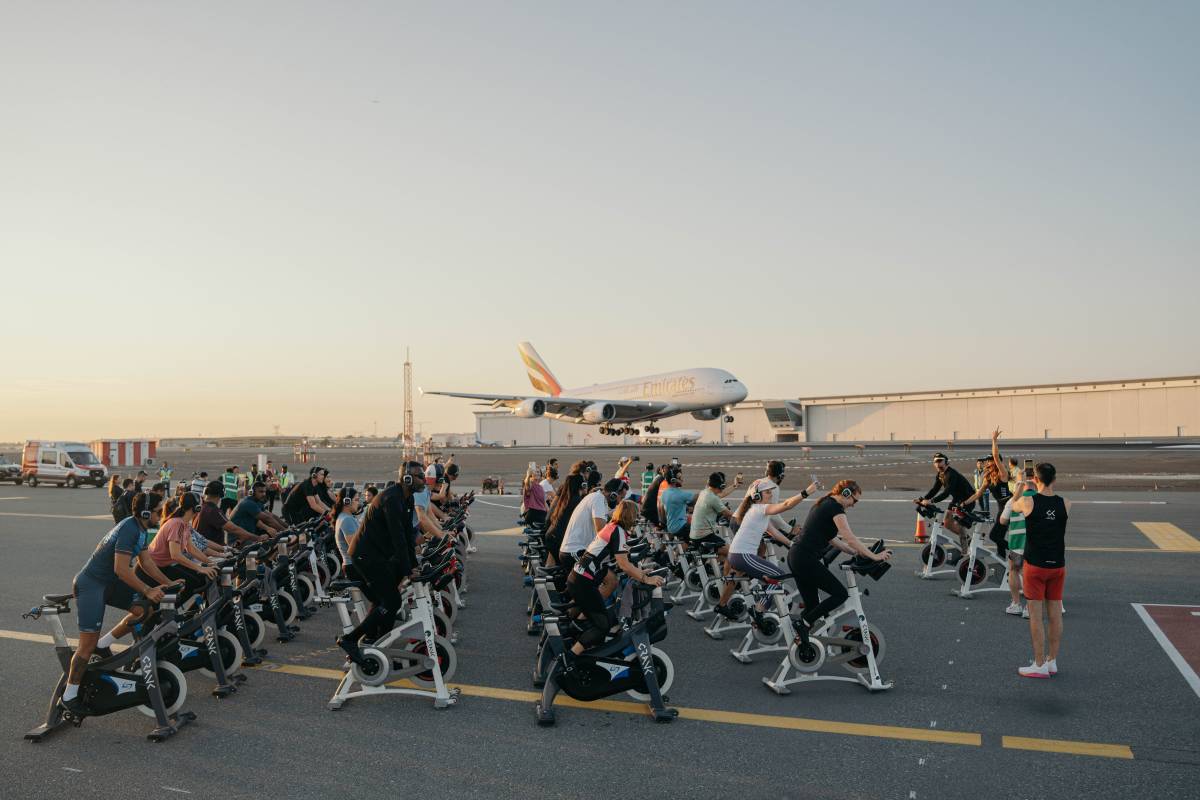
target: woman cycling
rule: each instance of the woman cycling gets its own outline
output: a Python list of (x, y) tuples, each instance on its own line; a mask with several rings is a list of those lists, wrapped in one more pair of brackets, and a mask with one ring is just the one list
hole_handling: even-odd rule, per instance
[(177, 501), (169, 503), (170, 512), (154, 537), (148, 549), (151, 559), (168, 578), (185, 582), (186, 590), (179, 596), (180, 600), (202, 588), (206, 580), (214, 578), (217, 573), (216, 568), (210, 564), (206, 552), (196, 547), (192, 537), (192, 524), (201, 506), (201, 498), (189, 492)]
[(338, 491), (333, 510), (335, 522), (335, 541), (343, 563), (343, 571), (350, 580), (361, 581), (361, 577), (354, 571), (350, 552), (351, 546), (358, 532), (360, 521), (357, 516), (360, 506), (360, 501), (357, 490), (352, 487), (345, 487)]
[(531, 464), (527, 469), (522, 486), (522, 500), (525, 510), (525, 524), (534, 526), (543, 527), (546, 521), (547, 509), (545, 493), (540, 481), (541, 477), (539, 470)]
[(587, 649), (603, 643), (611, 626), (601, 587), (607, 574), (614, 565), (631, 578), (647, 585), (660, 586), (665, 582), (661, 576), (650, 576), (628, 559), (628, 534), (638, 519), (639, 508), (633, 501), (621, 501), (613, 512), (612, 520), (603, 527), (582, 553), (568, 578), (567, 585), (576, 605), (590, 624), (579, 636), (571, 651), (577, 656)]
[[(782, 481), (784, 476), (783, 468), (773, 470), (773, 478), (759, 479), (752, 484), (734, 516), (739, 522), (738, 530), (729, 545), (727, 560), (728, 569), (752, 578), (777, 579), (786, 574), (780, 566), (760, 556), (759, 552), (764, 534), (786, 548), (791, 545), (791, 539), (776, 530), (771, 521), (772, 517), (789, 511), (822, 487), (815, 481), (800, 493), (782, 502), (776, 502), (779, 492), (777, 481)], [(735, 616), (727, 605), (736, 587), (735, 582), (727, 581), (715, 610), (717, 614), (730, 618)]]
[[(878, 554), (872, 553), (852, 532), (845, 511), (858, 503), (863, 491), (854, 480), (841, 480), (812, 507), (804, 523), (802, 535), (789, 551), (787, 562), (802, 599), (804, 607), (800, 619), (811, 630), (816, 623), (841, 605), (849, 596), (840, 579), (833, 574), (823, 562), (822, 557), (830, 544), (845, 553), (862, 556), (875, 561), (883, 561), (891, 558), (892, 550), (885, 550)], [(818, 591), (824, 592), (829, 596), (818, 603)]]
[(1008, 477), (998, 451), (998, 440), (1001, 432), (998, 428), (992, 435), (992, 458), (987, 461), (984, 466), (982, 486), (965, 502), (969, 505), (988, 493), (996, 500), (997, 520), (988, 537), (995, 543), (998, 555), (1003, 559), (1006, 554), (1006, 525), (1001, 523), (999, 519), (1006, 505), (1013, 496), (1008, 483)]
[(546, 560), (548, 565), (556, 565), (558, 552), (561, 547), (567, 526), (574, 511), (583, 497), (587, 477), (578, 473), (572, 473), (567, 476), (560, 488), (553, 507), (550, 512), (544, 538), (546, 549)]

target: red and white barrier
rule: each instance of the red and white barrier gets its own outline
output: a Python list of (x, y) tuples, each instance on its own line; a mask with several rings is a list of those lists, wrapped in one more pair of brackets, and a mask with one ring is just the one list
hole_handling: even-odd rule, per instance
[(124, 439), (116, 440), (102, 439), (91, 441), (90, 446), (93, 454), (108, 467), (135, 467), (145, 465), (147, 460), (155, 458), (158, 444), (157, 440), (139, 439)]

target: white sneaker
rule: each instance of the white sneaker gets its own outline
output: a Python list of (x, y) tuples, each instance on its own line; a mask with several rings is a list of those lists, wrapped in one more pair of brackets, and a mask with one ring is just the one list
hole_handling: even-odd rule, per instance
[(1058, 671), (1056, 663), (1056, 659), (1050, 659), (1045, 662), (1045, 666), (1046, 666), (1050, 675), (1056, 675)]
[(1005, 610), (1005, 614), (1011, 615), (1020, 616), (1025, 608), (1019, 603), (1011, 603)]
[(1049, 678), (1051, 674), (1049, 670), (1048, 662), (1039, 666), (1035, 663), (1019, 668), (1018, 672), (1021, 677), (1034, 678)]
[(1029, 619), (1029, 613), (1028, 606), (1023, 606), (1020, 613), (1023, 619)]

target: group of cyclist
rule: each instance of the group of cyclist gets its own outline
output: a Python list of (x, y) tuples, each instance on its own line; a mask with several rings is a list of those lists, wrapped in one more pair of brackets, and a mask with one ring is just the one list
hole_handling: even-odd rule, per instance
[[(358, 639), (385, 631), (400, 610), (399, 592), (416, 565), (415, 548), (424, 536), (440, 536), (445, 516), (438, 506), (452, 500), (451, 485), (460, 472), (453, 463), (426, 476), (426, 465), (407, 461), (400, 469), (399, 479), (382, 488), (369, 484), (362, 492), (349, 486), (334, 490), (325, 467), (312, 467), (307, 480), (287, 486), (281, 517), (271, 511), (271, 485), (255, 470), (255, 480), (243, 486), (222, 479), (181, 481), (173, 492), (166, 481), (143, 487), (144, 472), (135, 479), (114, 478), (110, 490), (115, 525), (101, 540), (73, 580), (80, 634), (60, 703), (71, 713), (83, 713), (78, 694), (83, 672), (93, 655), (108, 657), (114, 644), (129, 634), (145, 612), (142, 598), (156, 604), (164, 595), (164, 587), (181, 586), (176, 595), (180, 603), (217, 575), (217, 561), (227, 555), (227, 546), (261, 542), (293, 525), (326, 515), (335, 525), (335, 538), (349, 578), (360, 581), (373, 608), (359, 628), (337, 641), (351, 659), (359, 659)], [(107, 606), (127, 612), (111, 630), (101, 636)], [(231, 486), (238, 496), (229, 497)]]
[[(529, 465), (522, 488), (526, 521), (544, 525), (548, 562), (571, 569), (566, 586), (581, 614), (595, 622), (575, 646), (576, 653), (597, 643), (608, 626), (603, 620), (605, 598), (616, 588), (615, 568), (640, 581), (646, 574), (626, 558), (632, 528), (641, 518), (687, 547), (710, 545), (722, 561), (725, 574), (776, 581), (789, 576), (795, 581), (802, 605), (794, 623), (812, 629), (847, 599), (847, 589), (822, 558), (830, 546), (867, 560), (882, 561), (892, 558), (892, 550), (873, 552), (854, 534), (847, 512), (858, 505), (864, 492), (855, 480), (840, 480), (814, 501), (802, 525), (789, 524), (781, 517), (823, 489), (817, 480), (787, 500), (780, 496), (787, 469), (782, 461), (770, 460), (763, 476), (751, 481), (735, 510), (722, 500), (742, 485), (740, 473), (731, 484), (723, 472), (712, 472), (700, 493), (683, 490), (683, 470), (677, 461), (662, 465), (652, 477), (643, 475), (639, 510), (627, 476), (632, 460), (624, 457), (613, 477), (606, 480), (593, 461), (583, 460), (572, 465), (561, 485), (547, 484), (542, 475), (557, 477), (557, 465)], [(961, 520), (986, 493), (994, 500), (998, 512), (989, 536), (1000, 556), (1013, 560), (1009, 585), (1012, 601), (1005, 612), (1029, 618), (1034, 654), (1033, 663), (1018, 670), (1023, 677), (1048, 677), (1056, 673), (1062, 630), (1062, 590), (1065, 577), (1064, 538), (1070, 503), (1054, 493), (1055, 469), (1045, 462), (1016, 477), (1005, 467), (998, 448), (1001, 431), (997, 430), (977, 488), (952, 466), (944, 452), (934, 454), (935, 483), (917, 502), (921, 506), (952, 500), (942, 522), (959, 536), (965, 553), (970, 529)], [(714, 611), (731, 619), (737, 616), (728, 606), (736, 584), (727, 580)], [(787, 548), (786, 568), (764, 556), (763, 545), (769, 539)]]

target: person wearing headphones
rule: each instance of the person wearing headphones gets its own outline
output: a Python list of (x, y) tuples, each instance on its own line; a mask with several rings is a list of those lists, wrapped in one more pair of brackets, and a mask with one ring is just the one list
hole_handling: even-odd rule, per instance
[(360, 648), (360, 640), (373, 641), (391, 630), (403, 603), (403, 598), (399, 587), (408, 580), (416, 566), (414, 515), (414, 495), (424, 484), (424, 471), (418, 461), (408, 461), (401, 467), (398, 482), (382, 490), (368, 507), (357, 535), (349, 545), (348, 551), (355, 569), (368, 591), (376, 597), (371, 610), (353, 630), (336, 640), (337, 644), (356, 665), (364, 663)]
[(185, 582), (185, 594), (191, 594), (203, 587), (206, 579), (215, 578), (217, 570), (209, 561), (207, 554), (195, 546), (192, 536), (192, 524), (202, 505), (201, 497), (189, 492), (183, 495), (162, 525), (147, 549), (150, 557), (168, 579)]
[(585, 495), (573, 512), (567, 526), (557, 560), (560, 566), (571, 568), (580, 554), (607, 523), (610, 513), (625, 496), (626, 484), (618, 478), (609, 479), (605, 484), (602, 491), (595, 491), (602, 479), (601, 473), (593, 468), (586, 474)]
[(741, 476), (736, 476), (733, 486), (727, 486), (725, 472), (714, 472), (709, 476), (706, 488), (702, 490), (695, 501), (689, 535), (689, 546), (697, 546), (706, 542), (718, 547), (717, 553), (722, 559), (726, 556), (728, 548), (718, 529), (718, 520), (732, 520), (733, 514), (721, 500), (741, 485)]
[[(142, 597), (156, 603), (163, 599), (163, 588), (172, 582), (157, 566), (147, 550), (148, 531), (158, 526), (163, 498), (157, 494), (139, 493), (133, 497), (131, 516), (116, 524), (101, 540), (72, 582), (80, 633), (78, 645), (71, 660), (60, 704), (73, 714), (80, 714), (83, 708), (77, 696), (83, 674), (93, 653), (98, 652), (103, 658), (111, 655), (109, 648), (128, 633), (144, 613), (135, 603)], [(112, 606), (129, 612), (108, 634), (100, 635), (106, 606)], [(158, 586), (147, 585), (138, 574), (138, 568)]]
[[(821, 487), (816, 481), (786, 501), (778, 502), (779, 486), (785, 475), (782, 462), (772, 460), (768, 465), (768, 477), (756, 481), (750, 487), (734, 515), (739, 524), (736, 534), (728, 547), (726, 574), (736, 572), (751, 578), (778, 579), (786, 573), (780, 566), (760, 556), (761, 547), (764, 536), (769, 537), (786, 548), (793, 542), (776, 523), (774, 518), (792, 509)], [(726, 581), (714, 612), (731, 619), (733, 614), (727, 605), (736, 587), (735, 581)]]
[[(345, 487), (339, 490), (334, 506), (335, 524), (335, 542), (342, 559), (344, 573), (349, 580), (362, 582), (362, 578), (353, 567), (353, 559), (350, 549), (358, 533), (360, 521), (357, 515), (361, 508), (360, 496), (354, 487)], [(375, 602), (375, 597), (367, 596), (368, 601)]]
[(315, 466), (311, 469), (309, 479), (302, 483), (298, 483), (292, 488), (283, 504), (282, 511), (284, 519), (291, 524), (299, 524), (327, 513), (331, 508), (320, 500), (320, 488), (324, 481), (326, 471), (321, 467)]
[(924, 506), (937, 503), (946, 498), (951, 497), (951, 503), (944, 515), (943, 526), (948, 530), (958, 535), (962, 552), (966, 552), (969, 545), (967, 534), (958, 522), (952, 508), (956, 506), (967, 513), (975, 506), (970, 500), (975, 493), (970, 481), (950, 465), (948, 458), (943, 452), (936, 452), (932, 458), (936, 473), (934, 486), (922, 497), (914, 501), (917, 505)]
[[(875, 554), (854, 535), (845, 511), (857, 505), (863, 492), (856, 482), (851, 480), (839, 480), (829, 493), (816, 502), (810, 511), (802, 528), (803, 533), (789, 551), (787, 565), (795, 581), (805, 607), (798, 620), (810, 630), (829, 613), (839, 607), (849, 596), (841, 580), (830, 571), (823, 561), (823, 556), (830, 543), (842, 552), (884, 562), (892, 557), (891, 549)], [(819, 591), (829, 595), (819, 602)]]
[(687, 509), (697, 499), (697, 493), (682, 489), (683, 476), (681, 467), (672, 467), (666, 477), (666, 490), (660, 489), (657, 500), (659, 519), (663, 521), (668, 535), (684, 542), (685, 546), (689, 536), (689, 523)]
[[(638, 517), (638, 505), (631, 501), (623, 500), (615, 505), (612, 521), (603, 525), (582, 551), (568, 578), (567, 585), (576, 605), (590, 624), (580, 635), (572, 647), (572, 653), (579, 655), (589, 648), (603, 643), (611, 626), (605, 602), (606, 594), (602, 588), (609, 584), (608, 578), (614, 565), (633, 579), (650, 586), (662, 586), (665, 580), (660, 576), (648, 576), (646, 572), (629, 560), (628, 536)], [(611, 583), (616, 583), (615, 575)]]

